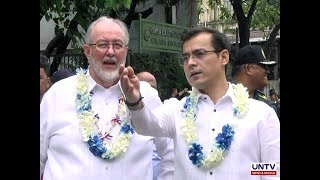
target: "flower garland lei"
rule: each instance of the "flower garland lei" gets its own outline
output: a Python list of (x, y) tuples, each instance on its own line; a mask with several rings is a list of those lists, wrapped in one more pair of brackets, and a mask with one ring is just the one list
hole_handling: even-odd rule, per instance
[[(227, 124), (222, 127), (222, 132), (218, 133), (216, 137), (212, 147), (207, 155), (204, 155), (202, 151), (203, 147), (201, 144), (197, 143), (197, 137), (195, 121), (197, 117), (198, 109), (198, 89), (192, 88), (191, 94), (187, 97), (182, 111), (184, 116), (184, 120), (181, 127), (182, 133), (189, 148), (188, 152), (188, 156), (194, 165), (207, 169), (211, 168), (223, 159), (223, 155), (224, 151), (229, 149), (235, 133), (233, 126)], [(233, 91), (234, 96), (236, 97), (233, 101), (233, 115), (238, 118), (243, 118), (246, 114), (248, 110), (248, 96), (247, 88), (240, 84), (231, 84)]]
[(121, 124), (121, 128), (118, 136), (114, 143), (107, 143), (108, 137), (102, 137), (103, 135), (99, 134), (100, 132), (99, 127), (95, 124), (99, 119), (98, 115), (94, 115), (94, 113), (91, 108), (91, 96), (88, 90), (88, 84), (86, 76), (86, 70), (79, 68), (77, 71), (77, 79), (78, 77), (76, 102), (77, 116), (80, 120), (79, 125), (82, 136), (83, 141), (87, 142), (89, 146), (89, 150), (96, 156), (98, 156), (104, 159), (111, 160), (115, 158), (126, 151), (129, 144), (134, 133), (133, 129), (128, 122), (128, 115), (125, 104), (122, 97), (119, 100), (118, 111), (115, 119), (117, 123)]

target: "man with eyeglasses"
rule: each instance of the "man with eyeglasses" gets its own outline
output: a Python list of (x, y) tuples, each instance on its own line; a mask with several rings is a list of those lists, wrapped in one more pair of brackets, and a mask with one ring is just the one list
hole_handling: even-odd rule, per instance
[[(132, 117), (132, 122), (138, 134), (155, 136), (165, 136), (173, 139), (175, 154), (174, 180), (230, 179), (235, 180), (263, 180), (280, 179), (280, 127), (279, 120), (274, 110), (265, 103), (250, 98), (246, 88), (241, 84), (234, 84), (227, 81), (225, 70), (229, 60), (231, 45), (226, 35), (214, 29), (203, 27), (197, 27), (184, 32), (182, 36), (182, 62), (185, 75), (192, 88), (190, 95), (180, 100), (165, 104), (153, 110), (141, 97), (141, 90), (139, 81), (132, 68), (121, 66), (119, 74), (122, 74), (121, 82), (122, 88), (129, 102), (135, 102), (134, 106), (129, 107)], [(257, 165), (265, 167), (265, 163), (272, 166), (272, 175), (259, 175), (255, 170)]]
[[(123, 180), (153, 180), (152, 157), (153, 147), (156, 147), (160, 160), (160, 170), (157, 180), (172, 180), (174, 159), (173, 146), (168, 146), (169, 138), (163, 137), (143, 136), (136, 133), (130, 121), (131, 115), (127, 107), (136, 105), (127, 100), (120, 85), (119, 67), (125, 64), (128, 50), (129, 34), (126, 25), (120, 20), (103, 16), (92, 23), (88, 28), (83, 49), (90, 66), (86, 69), (77, 69), (77, 74), (54, 84), (45, 95), (40, 105), (40, 171), (43, 175), (43, 180), (108, 180), (112, 179)], [(141, 93), (146, 104), (152, 107), (162, 105), (158, 92), (147, 83), (142, 81), (140, 85)]]
[(253, 98), (266, 103), (275, 110), (280, 119), (280, 109), (267, 99), (266, 95), (262, 92), (263, 88), (268, 85), (268, 80), (269, 68), (273, 67), (276, 63), (275, 61), (271, 61), (266, 59), (264, 52), (261, 46), (255, 45), (248, 45), (239, 49), (237, 54), (233, 63), (232, 76), (234, 83), (241, 83), (247, 88), (249, 93), (249, 97)]

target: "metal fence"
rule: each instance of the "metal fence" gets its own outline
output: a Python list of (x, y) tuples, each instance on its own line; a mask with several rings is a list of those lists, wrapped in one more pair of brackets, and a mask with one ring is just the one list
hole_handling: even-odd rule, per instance
[[(51, 66), (55, 59), (56, 61), (56, 65), (57, 63), (59, 64), (58, 69), (69, 69), (75, 72), (76, 69), (80, 67), (85, 68), (89, 65), (88, 64), (85, 54), (60, 54), (58, 55), (50, 55), (49, 58), (49, 62)], [(60, 62), (56, 60), (60, 59)]]

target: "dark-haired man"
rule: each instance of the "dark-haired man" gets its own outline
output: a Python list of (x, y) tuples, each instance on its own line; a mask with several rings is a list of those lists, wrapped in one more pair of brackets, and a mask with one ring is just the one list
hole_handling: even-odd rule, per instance
[[(230, 179), (235, 180), (261, 180), (280, 179), (280, 123), (274, 110), (266, 104), (249, 97), (247, 90), (242, 84), (234, 84), (226, 81), (225, 68), (229, 61), (230, 43), (226, 35), (214, 29), (203, 27), (197, 27), (188, 30), (182, 34), (182, 56), (181, 60), (186, 78), (192, 88), (189, 96), (176, 101), (152, 108), (141, 95), (140, 90), (141, 83), (130, 66), (120, 65), (119, 72), (122, 76), (121, 85), (128, 102), (135, 105), (129, 106), (132, 117), (131, 121), (137, 133), (149, 136), (169, 137), (173, 139), (175, 155), (174, 180)], [(274, 176), (253, 176), (252, 166), (268, 162), (274, 167)]]

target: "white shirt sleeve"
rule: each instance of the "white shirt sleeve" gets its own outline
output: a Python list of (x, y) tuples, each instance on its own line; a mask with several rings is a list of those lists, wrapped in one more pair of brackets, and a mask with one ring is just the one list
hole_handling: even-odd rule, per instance
[[(165, 137), (155, 137), (154, 140), (155, 145), (156, 149), (156, 155), (158, 155), (160, 159), (160, 162), (158, 168), (159, 172), (154, 171), (154, 173), (159, 173), (154, 175), (158, 176), (157, 177), (157, 180), (172, 180), (173, 176), (174, 168), (174, 149), (173, 140), (169, 138)], [(142, 96), (145, 96), (143, 100), (144, 104), (146, 105), (152, 109), (156, 109), (157, 107), (162, 106), (162, 104), (161, 100), (158, 95), (158, 91), (150, 86), (151, 85), (143, 81), (140, 81), (141, 93)]]
[(155, 146), (156, 144), (157, 153), (160, 158), (159, 169), (157, 180), (172, 180), (173, 176), (174, 168), (174, 147), (173, 140), (166, 137), (156, 137), (154, 140)]

